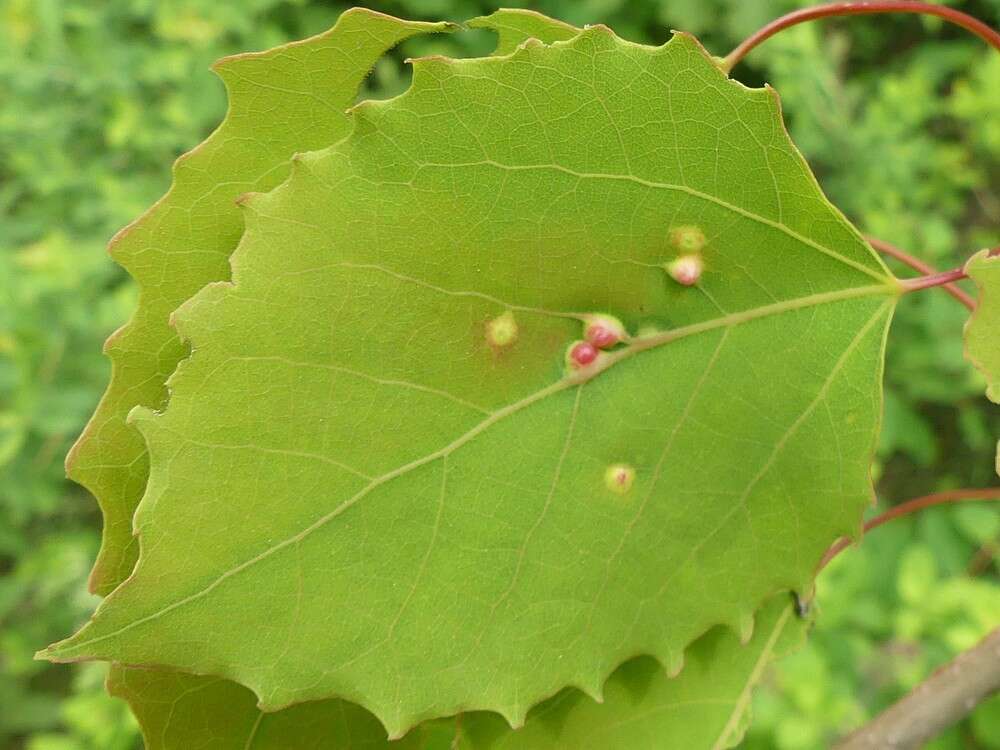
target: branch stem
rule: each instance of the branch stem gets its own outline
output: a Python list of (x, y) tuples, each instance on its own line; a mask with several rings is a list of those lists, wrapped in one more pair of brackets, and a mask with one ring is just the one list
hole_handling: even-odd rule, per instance
[[(977, 489), (959, 489), (935, 493), (909, 500), (893, 507), (865, 523), (863, 529), (864, 534), (896, 518), (910, 514), (928, 507), (950, 503), (984, 500), (1000, 500), (1000, 487)], [(817, 567), (817, 573), (823, 569), (830, 561), (851, 544), (851, 539), (843, 536), (829, 548)]]
[(1000, 690), (1000, 628), (997, 628), (971, 649), (960, 654), (933, 674), (904, 697), (870, 722), (847, 737), (835, 746), (835, 750), (872, 750), (886, 748), (897, 750), (915, 750), (970, 713), (976, 705)]
[(764, 26), (741, 43), (722, 60), (722, 67), (727, 73), (758, 45), (783, 29), (808, 21), (829, 17), (894, 13), (922, 14), (936, 16), (965, 29), (984, 40), (989, 45), (1000, 51), (1000, 33), (981, 21), (967, 14), (946, 6), (906, 0), (862, 1), (852, 2), (836, 2), (798, 10), (780, 17)]

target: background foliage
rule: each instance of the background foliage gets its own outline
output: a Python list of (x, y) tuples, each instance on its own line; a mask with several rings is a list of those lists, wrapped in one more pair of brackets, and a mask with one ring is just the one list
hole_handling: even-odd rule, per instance
[[(33, 650), (73, 629), (97, 603), (82, 591), (97, 545), (99, 514), (87, 493), (63, 480), (62, 459), (105, 387), (109, 369), (99, 346), (135, 304), (132, 286), (102, 250), (108, 238), (167, 189), (171, 160), (205, 137), (224, 112), (224, 92), (207, 65), (224, 54), (267, 47), (326, 29), (346, 5), (322, 0), (106, 0), (0, 0), (0, 747), (38, 750), (135, 748), (138, 731), (123, 705), (103, 694), (101, 665), (58, 667), (32, 661)], [(751, 86), (767, 81), (779, 90), (792, 132), (831, 198), (859, 227), (943, 267), (956, 265), (978, 247), (1000, 242), (1000, 57), (958, 30), (911, 18), (881, 17), (828, 22), (792, 29), (755, 51), (734, 75)], [(994, 508), (970, 505), (941, 509), (884, 528), (837, 561), (818, 581), (819, 620), (808, 647), (782, 662), (759, 695), (747, 748), (825, 748), (832, 737), (864, 720), (1000, 621), (1000, 521)], [(933, 490), (994, 484), (992, 452), (1000, 420), (982, 397), (982, 383), (962, 360), (960, 332), (966, 311), (940, 292), (903, 299), (890, 337), (885, 424), (876, 470), (883, 505)], [(575, 24), (603, 22), (633, 41), (663, 42), (672, 27), (692, 31), (715, 53), (723, 54), (754, 28), (800, 3), (773, 0), (549, 0), (527, 5)], [(373, 71), (367, 95), (388, 96), (406, 86), (405, 56), (436, 51), (459, 55), (486, 53), (490, 40), (484, 32), (411, 41)], [(477, 0), (401, 0), (367, 3), (379, 10), (410, 18), (463, 20), (497, 7)], [(1000, 701), (995, 699), (934, 745), (941, 748), (1000, 748)], [(1000, 22), (1000, 0), (949, 3), (996, 25)]]

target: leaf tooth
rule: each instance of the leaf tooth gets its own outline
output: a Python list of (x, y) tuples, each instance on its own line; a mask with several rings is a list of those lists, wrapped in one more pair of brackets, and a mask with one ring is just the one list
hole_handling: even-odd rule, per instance
[[(604, 704), (604, 689), (607, 678), (610, 674), (603, 677), (599, 674), (595, 673), (589, 677), (571, 683), (572, 686), (589, 697), (597, 703)], [(615, 671), (612, 668), (611, 672)]]
[(271, 191), (272, 192), (286, 188), (288, 184), (293, 178), (306, 169), (311, 155), (309, 152), (296, 152), (289, 158), (289, 177)]
[(401, 739), (405, 736), (407, 729), (400, 727), (390, 728), (383, 720), (383, 725), (386, 729), (387, 733), (387, 739), (390, 743)]
[[(365, 99), (353, 105), (345, 110), (345, 114), (353, 119), (356, 133), (360, 124), (373, 122), (372, 114), (377, 111), (385, 108), (392, 100), (379, 100)], [(398, 96), (402, 97), (409, 93), (410, 89), (408, 89)]]
[(264, 195), (264, 193), (256, 191), (248, 191), (238, 196), (234, 201), (236, 205), (242, 208), (248, 207), (254, 201)]
[(524, 726), (526, 719), (527, 713), (531, 706), (526, 705), (522, 701), (504, 706), (498, 706), (491, 709), (500, 714), (513, 730), (519, 730)]
[(668, 651), (665, 657), (660, 657), (660, 661), (664, 668), (667, 674), (671, 679), (677, 677), (683, 670), (685, 663), (685, 651), (682, 649)]
[[(725, 628), (735, 635), (739, 640), (741, 644), (746, 645), (752, 637), (755, 624), (755, 613), (751, 610), (736, 613), (718, 624)], [(794, 585), (781, 586), (781, 588), (787, 590), (794, 590)]]
[(744, 613), (739, 617), (738, 624), (739, 629), (738, 633), (741, 644), (745, 646), (749, 643), (753, 636), (755, 625), (755, 614), (753, 611)]
[(144, 406), (136, 406), (131, 409), (126, 418), (126, 424), (135, 427), (141, 432), (145, 434), (145, 430), (150, 423), (155, 420), (157, 413), (154, 409)]
[(405, 96), (409, 92), (447, 76), (451, 74), (460, 61), (438, 54), (419, 56), (404, 60), (412, 69), (411, 85), (408, 91), (404, 92), (401, 96)]

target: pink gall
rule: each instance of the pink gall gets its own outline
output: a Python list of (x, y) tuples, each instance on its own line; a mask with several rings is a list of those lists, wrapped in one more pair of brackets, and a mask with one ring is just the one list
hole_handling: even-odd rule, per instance
[(620, 463), (611, 465), (605, 470), (604, 481), (607, 489), (617, 494), (623, 495), (629, 492), (634, 482), (636, 474), (635, 469), (629, 465)]
[(578, 341), (571, 345), (567, 354), (567, 359), (569, 366), (575, 369), (580, 369), (586, 367), (594, 362), (598, 358), (599, 351), (593, 344), (587, 341)]
[(590, 315), (585, 318), (585, 339), (594, 346), (600, 349), (606, 349), (612, 347), (629, 337), (620, 320), (612, 316), (606, 315)]
[(675, 281), (685, 286), (691, 286), (696, 284), (700, 279), (703, 269), (703, 262), (700, 256), (696, 255), (683, 255), (664, 265), (668, 273)]

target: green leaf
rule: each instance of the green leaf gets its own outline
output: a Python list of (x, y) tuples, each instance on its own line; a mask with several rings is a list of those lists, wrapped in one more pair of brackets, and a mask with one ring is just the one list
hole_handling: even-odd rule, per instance
[(678, 677), (670, 679), (655, 661), (645, 656), (625, 663), (609, 678), (600, 705), (575, 689), (566, 690), (531, 710), (522, 730), (512, 731), (498, 715), (481, 712), (421, 724), (399, 741), (387, 743), (384, 730), (374, 716), (347, 702), (332, 700), (299, 704), (275, 713), (261, 713), (252, 692), (229, 681), (170, 672), (114, 667), (108, 685), (112, 693), (127, 700), (141, 723), (148, 750), (186, 750), (200, 745), (211, 736), (214, 750), (256, 750), (334, 747), (346, 750), (377, 748), (464, 750), (560, 750), (675, 747), (692, 749), (734, 747), (743, 734), (752, 690), (770, 663), (802, 643), (806, 624), (795, 616), (785, 597), (768, 604), (760, 614), (752, 640), (744, 646), (733, 633), (717, 628), (694, 643), (687, 653), (685, 668)]
[(717, 628), (704, 635), (687, 650), (683, 672), (671, 680), (656, 661), (646, 656), (625, 663), (612, 675), (606, 685), (601, 705), (576, 690), (566, 690), (530, 711), (523, 729), (512, 731), (496, 715), (481, 713), (461, 716), (459, 749), (468, 750), (579, 750), (680, 748), (720, 750), (738, 745), (749, 721), (749, 705), (753, 690), (771, 662), (800, 646), (807, 630), (783, 596), (765, 606), (758, 615), (755, 634), (746, 646), (731, 632)]
[(966, 326), (964, 334), (967, 358), (983, 373), (987, 380), (986, 396), (995, 403), (1000, 403), (1000, 340), (997, 333), (1000, 329), (1000, 255), (991, 255), (989, 250), (982, 250), (969, 259), (965, 268), (966, 272), (977, 285), (979, 292), (978, 304)]
[[(75, 450), (75, 459), (67, 462), (73, 478), (89, 487), (103, 503), (106, 528), (129, 534), (108, 532), (91, 583), (100, 593), (108, 593), (133, 569), (136, 551), (131, 548), (131, 515), (141, 492), (134, 492), (133, 482), (146, 480), (145, 443), (136, 443), (134, 430), (125, 426), (121, 414), (137, 402), (128, 390), (136, 387), (138, 377), (149, 377), (147, 384), (163, 390), (166, 375), (137, 369), (131, 379), (116, 371), (114, 384)], [(241, 748), (249, 726), (257, 727), (260, 714), (248, 690), (227, 680), (113, 665), (108, 688), (128, 700), (144, 723), (147, 746), (189, 748), (209, 736)], [(340, 98), (339, 105), (346, 106), (360, 85), (367, 67), (389, 47), (418, 31), (448, 29), (446, 24), (406, 23), (360, 10), (346, 12), (337, 27), (308, 41), (254, 56), (256, 77), (242, 81), (226, 80), (233, 115), (251, 111), (245, 99), (257, 94), (261, 69), (281, 65), (284, 51), (348, 57), (343, 70), (330, 66), (337, 79), (327, 75), (304, 77), (303, 82), (313, 98)], [(316, 713), (312, 704), (265, 717), (264, 728), (274, 728), (278, 738), (295, 736), (305, 743), (309, 735), (328, 743), (346, 730), (356, 745), (362, 736), (381, 746), (385, 731), (369, 713), (347, 702), (329, 701)], [(529, 37), (553, 43), (576, 33), (572, 27), (528, 10), (499, 10), (487, 18), (475, 19), (468, 25), (497, 31), (500, 42), (496, 53), (506, 53)], [(186, 206), (187, 212), (200, 212), (201, 240), (216, 238), (219, 253), (230, 253), (236, 241), (225, 244), (235, 207), (203, 199), (212, 195), (235, 197), (232, 172), (205, 171), (194, 195), (204, 196), (198, 206)], [(258, 113), (258, 121), (228, 119), (200, 150), (225, 155), (247, 131), (268, 123), (266, 117), (283, 116), (277, 109)], [(102, 467), (106, 472), (92, 482), (86, 462), (97, 448), (93, 438), (99, 434), (122, 451), (127, 462), (142, 461), (137, 467)], [(325, 128), (287, 133), (286, 155), (318, 145), (326, 133), (333, 140), (346, 133), (346, 118), (329, 118)], [(176, 273), (188, 260), (182, 241), (170, 242), (169, 233), (179, 231), (176, 222), (161, 230), (158, 239), (165, 240), (162, 273)], [(131, 325), (131, 336), (142, 339), (156, 334), (142, 308)], [(366, 38), (358, 39), (358, 17), (374, 20)], [(431, 733), (427, 724), (407, 735), (406, 745)], [(156, 709), (170, 705), (162, 731), (158, 726)], [(219, 278), (211, 267), (200, 280), (206, 284)], [(301, 102), (288, 102), (284, 112), (301, 110)], [(113, 244), (117, 259), (125, 264), (128, 256)], [(157, 293), (183, 294), (182, 290), (157, 288)], [(216, 67), (221, 71), (233, 63), (225, 59)], [(190, 174), (177, 173), (179, 183)], [(259, 731), (257, 744), (269, 730)], [(161, 306), (171, 307), (168, 298)]]
[(359, 707), (344, 701), (332, 700), (299, 704), (274, 713), (261, 713), (251, 691), (228, 680), (160, 670), (133, 669), (114, 665), (107, 684), (110, 693), (127, 700), (141, 727), (147, 750), (184, 750), (207, 746), (215, 750), (247, 750), (298, 750), (304, 748), (335, 748), (342, 750), (397, 748), (401, 750), (438, 748), (448, 750), (454, 731), (453, 720), (443, 720), (420, 725), (399, 742), (387, 743), (384, 730), (375, 717)]
[(229, 278), (228, 260), (244, 228), (234, 200), (247, 191), (270, 189), (288, 177), (288, 161), (295, 152), (325, 147), (349, 133), (351, 123), (345, 112), (375, 61), (390, 48), (416, 33), (452, 30), (452, 24), (405, 22), (363, 9), (344, 12), (335, 28), (319, 36), (259, 53), (238, 55), (220, 60), (214, 68), (229, 92), (230, 108), (224, 123), (202, 144), (176, 162), (172, 190), (139, 219), (116, 236), (109, 247), (113, 257), (133, 275), (140, 289), (140, 303), (129, 323), (110, 337), (105, 347), (113, 363), (112, 381), (91, 421), (67, 458), (67, 475), (93, 493), (104, 514), (103, 544), (91, 578), (91, 590), (105, 596), (132, 572), (139, 548), (133, 537), (132, 516), (146, 486), (148, 467), (145, 442), (124, 418), (137, 405), (160, 409), (167, 399), (165, 380), (188, 350), (169, 325), (170, 313), (207, 283)]
[[(982, 372), (987, 381), (986, 395), (993, 403), (1000, 403), (1000, 321), (1000, 256), (990, 254), (990, 250), (981, 250), (967, 262), (965, 269), (970, 278), (975, 282), (979, 291), (978, 303), (964, 330), (966, 357)], [(998, 441), (996, 469), (1000, 475), (1000, 441)]]
[(473, 28), (487, 28), (497, 32), (498, 40), (494, 55), (507, 55), (515, 51), (517, 47), (530, 38), (549, 44), (570, 39), (579, 32), (577, 28), (532, 11), (515, 9), (500, 9), (488, 16), (472, 19), (466, 25)]
[[(855, 532), (871, 495), (868, 473), (878, 422), (884, 332), (899, 288), (869, 247), (826, 200), (784, 132), (775, 94), (729, 82), (693, 38), (680, 34), (660, 49), (629, 44), (596, 27), (566, 43), (525, 45), (509, 57), (460, 61), (432, 58), (415, 62), (413, 88), (398, 99), (357, 107), (352, 135), (326, 151), (297, 158), (291, 179), (277, 190), (245, 201), (247, 230), (233, 261), (233, 282), (210, 285), (174, 314), (194, 353), (170, 379), (171, 399), (165, 413), (133, 412), (150, 448), (153, 470), (135, 521), (143, 549), (135, 571), (79, 633), (44, 654), (58, 660), (100, 658), (221, 675), (251, 687), (266, 710), (336, 695), (370, 709), (395, 737), (422, 720), (474, 709), (493, 709), (518, 726), (531, 706), (571, 684), (595, 696), (613, 669), (635, 654), (649, 654), (676, 670), (688, 644), (719, 622), (744, 630), (758, 604), (776, 591), (806, 586), (823, 551), (836, 537)], [(595, 311), (617, 315), (634, 337), (581, 372), (564, 373), (563, 353)], [(700, 284), (682, 288), (661, 268), (679, 253), (670, 245), (682, 227), (698, 227), (707, 240)], [(497, 319), (516, 322), (516, 338), (501, 347), (488, 341)], [(635, 473), (627, 486), (607, 482), (608, 468), (626, 463)]]

